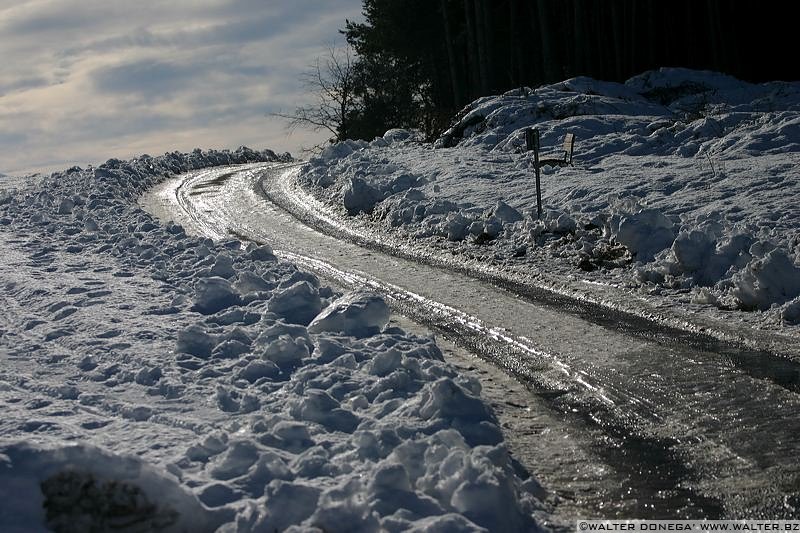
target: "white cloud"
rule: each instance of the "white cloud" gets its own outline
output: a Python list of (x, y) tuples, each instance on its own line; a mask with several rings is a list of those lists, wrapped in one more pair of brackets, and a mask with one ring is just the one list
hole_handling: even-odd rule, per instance
[(259, 0), (154, 0), (135, 2), (109, 2), (105, 0), (44, 0), (24, 2), (0, 1), (0, 71), (0, 171), (10, 173), (49, 170), (63, 166), (96, 164), (110, 157), (124, 158), (145, 152), (153, 154), (196, 148), (234, 148), (242, 144), (296, 153), (299, 147), (319, 143), (325, 135), (298, 131), (288, 138), (282, 121), (266, 116), (269, 111), (289, 110), (307, 99), (297, 78), (332, 42), (343, 42), (339, 30), (347, 19), (360, 18), (361, 0), (297, 1)]

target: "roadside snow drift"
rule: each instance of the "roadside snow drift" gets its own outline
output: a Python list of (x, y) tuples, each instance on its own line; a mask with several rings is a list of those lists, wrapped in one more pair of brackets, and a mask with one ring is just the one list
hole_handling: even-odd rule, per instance
[(161, 225), (135, 204), (138, 194), (174, 173), (212, 165), (284, 160), (288, 157), (242, 149), (235, 152), (201, 152), (109, 161), (99, 167), (58, 172), (33, 187), (0, 192), (0, 298), (5, 311), (0, 326), (0, 528), (4, 531), (56, 530), (273, 531), (286, 529), (328, 531), (535, 531), (540, 505), (527, 490), (538, 483), (513, 465), (493, 414), (480, 397), (480, 385), (447, 365), (433, 340), (387, 326), (389, 311), (382, 299), (369, 293), (336, 294), (312, 275), (276, 258), (269, 247), (189, 237), (178, 224)]
[[(620, 84), (579, 77), (533, 90), (524, 88), (476, 100), (459, 113), (451, 127), (432, 145), (419, 142), (412, 133), (393, 130), (371, 142), (349, 141), (326, 148), (304, 171), (300, 183), (335, 210), (377, 230), (425, 241), (468, 258), (524, 271), (540, 270), (623, 286), (661, 302), (720, 314), (712, 309), (758, 311), (757, 318), (739, 313), (737, 318), (764, 327), (787, 327), (798, 324), (800, 301), (800, 191), (800, 82), (776, 82), (754, 85), (717, 73), (663, 68), (645, 73)], [(544, 216), (537, 221), (533, 158), (525, 149), (525, 128), (539, 127), (543, 157), (559, 157), (563, 136), (570, 131), (577, 136), (573, 166), (543, 166), (542, 173)]]

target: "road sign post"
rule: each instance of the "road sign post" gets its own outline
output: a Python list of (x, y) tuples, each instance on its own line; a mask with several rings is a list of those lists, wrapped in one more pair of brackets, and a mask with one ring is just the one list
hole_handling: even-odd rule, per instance
[(539, 156), (540, 137), (538, 128), (526, 128), (525, 133), (526, 147), (528, 151), (533, 150), (534, 154), (535, 181), (536, 185), (537, 205), (537, 219), (541, 219), (542, 213), (541, 190), (540, 179)]

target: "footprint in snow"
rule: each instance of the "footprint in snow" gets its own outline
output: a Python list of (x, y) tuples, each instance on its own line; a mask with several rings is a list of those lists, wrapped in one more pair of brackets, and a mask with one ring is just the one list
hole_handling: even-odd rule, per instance
[(83, 422), (81, 425), (82, 428), (89, 430), (93, 430), (102, 428), (106, 426), (111, 423), (111, 420), (90, 420), (92, 421)]
[(47, 311), (51, 313), (54, 313), (67, 306), (71, 304), (70, 303), (66, 301), (59, 301), (47, 307)]
[(62, 309), (53, 316), (53, 321), (58, 321), (63, 319), (71, 315), (77, 311), (77, 308), (69, 306), (71, 307), (66, 307)]
[(60, 425), (49, 421), (31, 420), (18, 425), (18, 429), (23, 432), (28, 433), (47, 433), (51, 432), (55, 433), (61, 430)]
[(89, 292), (85, 295), (89, 298), (99, 298), (105, 296), (110, 295), (112, 292), (108, 290), (97, 290), (99, 291), (95, 291)]
[(66, 294), (69, 295), (81, 294), (89, 291), (89, 289), (84, 287), (72, 287), (66, 291)]
[(62, 337), (71, 335), (75, 332), (72, 330), (60, 328), (56, 329), (50, 331), (45, 334), (44, 340), (48, 342), (58, 339)]
[(25, 331), (28, 331), (32, 329), (37, 326), (45, 323), (45, 321), (40, 320), (36, 319), (32, 319), (25, 323), (23, 327)]
[(52, 401), (42, 398), (35, 398), (25, 403), (25, 407), (30, 410), (35, 410), (43, 408), (48, 406), (52, 404)]

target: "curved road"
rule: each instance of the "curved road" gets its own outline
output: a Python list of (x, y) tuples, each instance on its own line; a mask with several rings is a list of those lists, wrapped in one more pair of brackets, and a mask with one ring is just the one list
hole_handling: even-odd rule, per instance
[[(200, 170), (173, 178), (145, 195), (140, 202), (158, 217), (179, 221), (189, 230), (216, 239), (238, 238), (271, 244), (277, 254), (344, 287), (368, 287), (383, 294), (399, 313), (441, 334), (516, 377), (530, 391), (520, 407), (536, 413), (536, 429), (510, 438), (515, 455), (558, 496), (561, 516), (664, 518), (800, 518), (800, 365), (765, 354), (742, 351), (653, 326), (637, 318), (606, 311), (575, 311), (576, 306), (524, 297), (472, 276), (383, 253), (380, 244), (367, 248), (340, 238), (348, 232), (293, 186), (298, 165), (256, 164)], [(284, 207), (311, 224), (303, 224)]]

